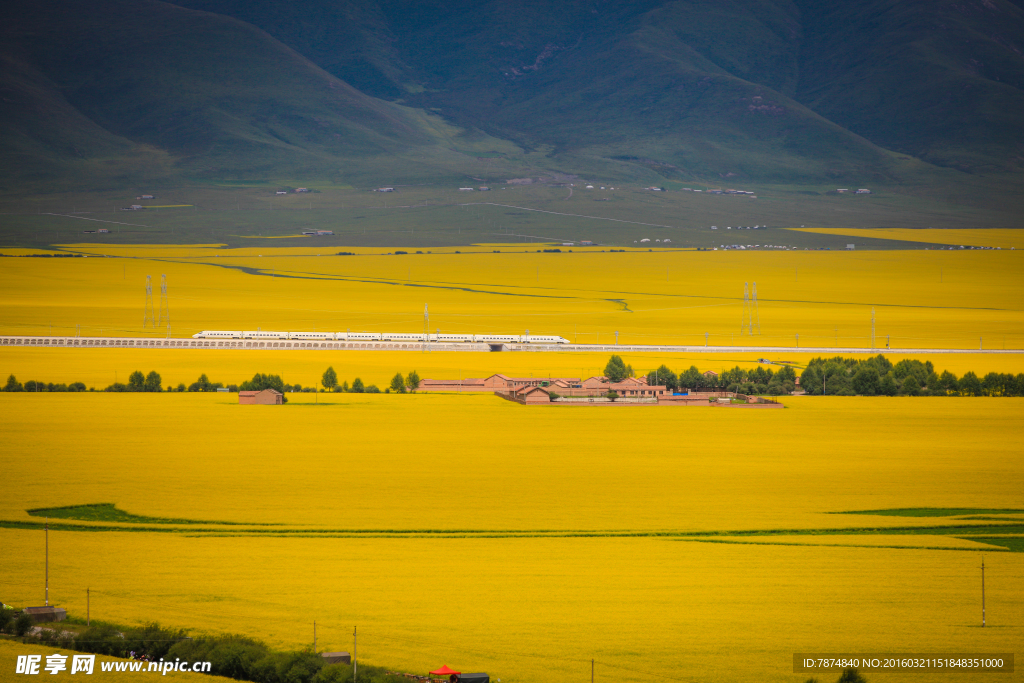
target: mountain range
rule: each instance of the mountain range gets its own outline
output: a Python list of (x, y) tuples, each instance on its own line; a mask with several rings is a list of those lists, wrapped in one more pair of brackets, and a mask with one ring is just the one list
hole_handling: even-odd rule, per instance
[(856, 2), (793, 0), (536, 0), (525, 2), (486, 0), (101, 0), (40, 0), (29, 5), (3, 4), (0, 84), (0, 187), (9, 192), (19, 188), (115, 186), (145, 179), (255, 182), (286, 178), (327, 178), (338, 183), (421, 182), (431, 178), (497, 179), (514, 174), (559, 173), (606, 179), (794, 184), (914, 182), (914, 178), (1018, 177), (1024, 163), (1024, 0), (864, 0)]

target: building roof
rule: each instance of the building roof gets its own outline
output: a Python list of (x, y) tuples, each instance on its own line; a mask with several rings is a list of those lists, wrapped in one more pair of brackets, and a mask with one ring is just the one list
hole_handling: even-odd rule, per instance
[(269, 392), (275, 395), (283, 395), (275, 389), (267, 388), (259, 391), (248, 390), (246, 391), (239, 391), (239, 396), (244, 396), (248, 397), (255, 396), (262, 393)]

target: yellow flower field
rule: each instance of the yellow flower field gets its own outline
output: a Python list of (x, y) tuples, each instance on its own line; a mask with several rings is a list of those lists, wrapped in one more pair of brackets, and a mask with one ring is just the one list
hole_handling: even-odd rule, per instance
[[(528, 408), (489, 396), (375, 395), (298, 395), (281, 408), (238, 406), (233, 396), (210, 394), (0, 394), (5, 494), (0, 500), (4, 601), (37, 604), (42, 596), (42, 535), (28, 509), (109, 502), (133, 515), (205, 522), (201, 524), (50, 521), (50, 599), (81, 615), (87, 586), (93, 590), (92, 615), (126, 623), (154, 619), (168, 625), (249, 634), (286, 648), (309, 644), (315, 618), (322, 648), (350, 649), (352, 626), (359, 625), (361, 660), (418, 672), (446, 663), (512, 682), (585, 679), (594, 657), (598, 681), (805, 681), (791, 670), (793, 652), (1004, 652), (1018, 649), (1024, 621), (1024, 555), (978, 539), (981, 531), (932, 529), (937, 525), (987, 525), (1024, 519), (1019, 513), (943, 518), (829, 514), (893, 508), (1023, 508), (1019, 437), (1024, 427), (1024, 399), (787, 398), (787, 410)], [(989, 629), (980, 630), (980, 562), (985, 552)], [(963, 680), (955, 675), (929, 674), (929, 681)], [(872, 673), (870, 681), (907, 680)], [(882, 534), (848, 535), (878, 528)]]
[[(104, 248), (113, 258), (0, 258), (0, 334), (20, 334), (167, 335), (167, 329), (143, 329), (145, 276), (152, 275), (158, 304), (160, 274), (168, 274), (172, 336), (188, 336), (203, 329), (261, 329), (353, 331), (422, 331), (424, 305), (430, 306), (430, 329), (451, 332), (558, 334), (581, 343), (612, 343), (631, 344), (662, 343), (679, 344), (871, 347), (872, 308), (875, 313), (875, 347), (993, 349), (1024, 348), (1024, 316), (1018, 291), (1024, 253), (911, 251), (852, 252), (700, 252), (690, 251), (550, 254), (472, 249), (475, 253), (333, 256), (294, 255), (291, 250), (232, 250), (143, 246), (131, 248)], [(744, 283), (756, 283), (761, 335), (741, 336)]]
[(959, 246), (997, 247), (1003, 249), (1017, 249), (1024, 248), (1024, 229), (967, 229), (945, 228), (940, 229), (924, 228), (919, 229), (907, 228), (795, 228), (797, 231), (867, 238), (877, 238)]

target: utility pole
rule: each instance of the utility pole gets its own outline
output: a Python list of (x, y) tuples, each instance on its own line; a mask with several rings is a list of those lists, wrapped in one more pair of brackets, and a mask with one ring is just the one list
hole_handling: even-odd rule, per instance
[(316, 654), (317, 650), (316, 624), (315, 619), (313, 622), (313, 653)]
[(353, 683), (356, 683), (357, 679), (357, 627), (354, 626), (353, 635), (354, 639), (353, 654), (352, 663), (353, 661)]
[(91, 625), (90, 612), (90, 588), (87, 587), (87, 627)]
[(982, 627), (984, 628), (986, 624), (985, 595), (985, 588), (984, 571), (985, 569), (983, 556), (981, 569), (982, 575)]
[(591, 681), (591, 683), (594, 683), (594, 659), (592, 659)]
[(873, 351), (875, 347), (875, 310), (876, 309), (872, 308), (871, 323), (871, 350)]
[(45, 538), (45, 606), (48, 606), (48, 518), (44, 526)]

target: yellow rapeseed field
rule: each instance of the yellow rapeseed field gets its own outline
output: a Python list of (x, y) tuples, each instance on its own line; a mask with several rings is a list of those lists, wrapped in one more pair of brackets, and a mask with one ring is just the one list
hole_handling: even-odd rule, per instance
[[(1024, 509), (1020, 435), (1024, 429), (1024, 398), (784, 398), (787, 409), (522, 406), (488, 395), (291, 394), (285, 407), (240, 407), (234, 394), (1, 394), (0, 600), (25, 606), (42, 601), (42, 535), (28, 509), (107, 503), (135, 515), (204, 523), (142, 524), (50, 520), (50, 598), (80, 616), (91, 587), (93, 615), (125, 624), (156, 619), (169, 626), (248, 634), (289, 649), (309, 644), (315, 618), (322, 648), (347, 650), (356, 624), (362, 661), (420, 673), (444, 663), (513, 683), (587, 679), (594, 658), (597, 681), (805, 681), (791, 669), (793, 652), (1000, 652), (1018, 649), (1024, 622), (1024, 554), (991, 544), (970, 529), (931, 529), (993, 521), (832, 513), (895, 508)], [(488, 245), (430, 254), (318, 256), (308, 249), (222, 249), (215, 245), (113, 248), (79, 245), (89, 259), (0, 258), (0, 334), (168, 334), (142, 328), (145, 275), (169, 276), (172, 336), (210, 329), (421, 331), (427, 303), (431, 330), (557, 334), (585, 342), (704, 344), (737, 346), (730, 353), (623, 354), (635, 369), (751, 367), (762, 354), (742, 347), (766, 344), (794, 347), (772, 360), (808, 361), (799, 345), (868, 347), (874, 308), (877, 346), (1024, 348), (1019, 252), (625, 252), (525, 253), (521, 245)], [(24, 349), (0, 346), (0, 374), (104, 387), (136, 370), (161, 372), (165, 385), (193, 382), (202, 371), (214, 381), (235, 384), (260, 370), (309, 386), (332, 364), (341, 379), (386, 384), (397, 370), (438, 378), (491, 375), (584, 376), (601, 372), (608, 354)], [(1021, 372), (1021, 355), (917, 354), (943, 370)], [(757, 282), (761, 336), (740, 336), (744, 284)], [(989, 629), (980, 630), (980, 559), (985, 552)], [(870, 683), (906, 678), (871, 673)], [(928, 675), (934, 681), (962, 680), (956, 675)]]
[[(404, 395), (300, 395), (281, 408), (238, 406), (233, 396), (210, 394), (0, 394), (5, 493), (0, 502), (4, 601), (36, 604), (42, 596), (42, 532), (9, 524), (41, 521), (26, 509), (107, 502), (138, 516), (241, 523), (236, 527), (164, 525), (167, 531), (57, 530), (50, 532), (50, 598), (80, 615), (88, 586), (93, 590), (92, 615), (126, 623), (147, 620), (217, 632), (242, 632), (288, 648), (309, 643), (315, 618), (322, 648), (349, 649), (352, 626), (359, 625), (362, 660), (418, 672), (446, 663), (467, 670), (483, 670), (507, 683), (587, 677), (594, 657), (598, 681), (804, 681), (790, 670), (794, 651), (1013, 652), (1024, 624), (1024, 555), (962, 539), (962, 532), (839, 536), (835, 529), (930, 526), (947, 520), (829, 513), (902, 507), (1020, 509), (1024, 480), (1018, 439), (1024, 424), (1023, 399), (787, 398), (787, 410), (763, 411), (721, 408), (630, 408), (524, 407), (490, 396)], [(989, 628), (980, 630), (979, 548), (985, 550)], [(783, 530), (782, 535), (734, 536), (739, 530)], [(833, 530), (819, 535), (793, 535), (799, 529)], [(953, 675), (930, 675), (929, 681), (963, 680)]]
[(919, 229), (905, 228), (796, 228), (797, 231), (848, 236), (853, 237), (888, 239), (957, 246), (997, 247), (1003, 249), (1017, 249), (1024, 248), (1024, 229), (941, 229), (923, 228)]
[[(297, 255), (290, 249), (232, 250), (198, 246), (103, 248), (118, 257), (62, 259), (4, 258), (0, 272), (0, 334), (152, 334), (166, 337), (167, 329), (143, 329), (145, 276), (152, 275), (158, 301), (160, 274), (168, 274), (172, 336), (188, 336), (202, 329), (261, 329), (353, 331), (422, 331), (424, 306), (429, 306), (431, 331), (454, 332), (558, 334), (576, 341), (623, 344), (662, 343), (682, 344), (870, 347), (873, 309), (876, 348), (902, 348), (1024, 348), (1024, 317), (1017, 289), (1024, 253), (1012, 252), (697, 252), (693, 251), (547, 254), (473, 249), (475, 253), (332, 256)], [(741, 336), (744, 285), (757, 283), (760, 336)]]

